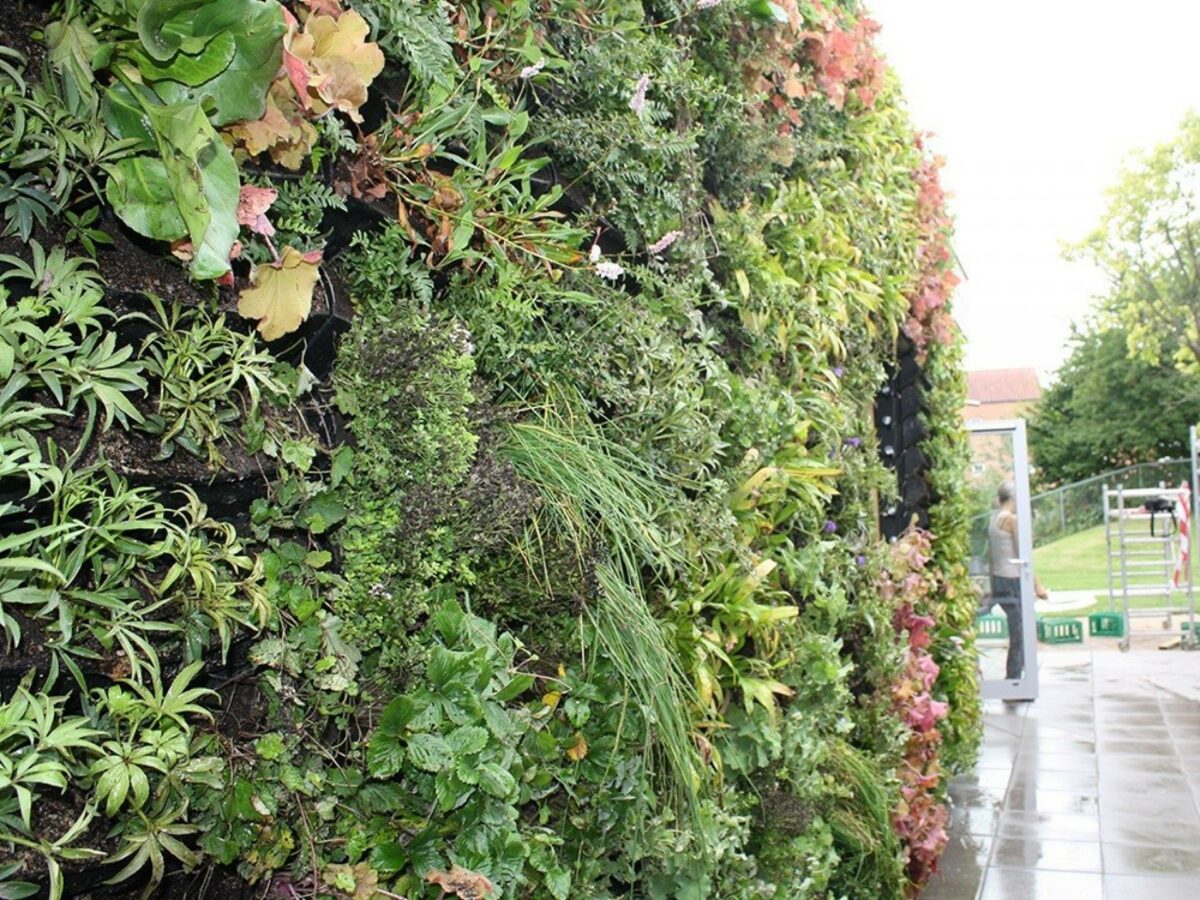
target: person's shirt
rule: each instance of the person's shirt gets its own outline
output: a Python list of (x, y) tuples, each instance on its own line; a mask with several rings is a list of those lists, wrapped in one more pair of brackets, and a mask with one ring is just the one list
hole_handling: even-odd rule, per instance
[(1013, 561), (1019, 557), (1016, 544), (1015, 522), (1008, 521), (1014, 517), (1014, 513), (1001, 509), (996, 512), (989, 524), (988, 532), (990, 552), (990, 573), (994, 577), (1020, 578), (1020, 565)]

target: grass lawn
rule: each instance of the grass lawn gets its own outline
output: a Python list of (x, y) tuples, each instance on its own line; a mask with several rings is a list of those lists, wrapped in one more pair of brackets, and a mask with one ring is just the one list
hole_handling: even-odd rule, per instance
[[(1034, 550), (1034, 571), (1040, 582), (1052, 592), (1096, 589), (1098, 601), (1095, 606), (1065, 614), (1076, 617), (1083, 616), (1090, 612), (1108, 609), (1105, 530), (1103, 526), (1097, 526), (1040, 547)], [(1157, 597), (1131, 597), (1131, 606), (1145, 608), (1164, 606), (1164, 599)], [(1174, 602), (1177, 607), (1186, 604), (1184, 595), (1177, 595)]]
[(1105, 530), (1103, 526), (1098, 526), (1039, 547), (1034, 552), (1034, 572), (1043, 585), (1051, 591), (1097, 589), (1107, 589)]

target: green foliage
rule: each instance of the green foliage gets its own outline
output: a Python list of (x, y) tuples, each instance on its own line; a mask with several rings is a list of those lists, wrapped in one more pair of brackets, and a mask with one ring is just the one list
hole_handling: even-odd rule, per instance
[(65, 793), (71, 773), (85, 754), (100, 752), (93, 739), (101, 733), (90, 728), (85, 717), (65, 717), (62, 713), (65, 696), (51, 697), (41, 692), (34, 694), (29, 689), (33, 672), (22, 681), (11, 699), (0, 706), (0, 810), (9, 808), (14, 800), (20, 818), (0, 817), (0, 829), (14, 828), (29, 835), (34, 804), (41, 788), (56, 788)]
[(365, 316), (357, 319), (349, 335), (343, 340), (335, 383), (338, 404), (344, 412), (352, 416), (362, 476), (375, 485), (454, 484), (461, 478), (475, 453), (476, 439), (470, 428), (468, 412), (475, 399), (470, 385), (474, 367), (469, 334), (457, 323), (442, 324), (429, 320), (414, 328), (384, 324)]
[(1188, 113), (1174, 139), (1140, 155), (1124, 172), (1110, 193), (1110, 205), (1097, 229), (1073, 249), (1073, 254), (1091, 261), (1107, 274), (1111, 287), (1100, 304), (1106, 318), (1102, 325), (1119, 325), (1126, 334), (1130, 354), (1153, 366), (1173, 351), (1172, 361), (1183, 370), (1195, 371), (1200, 364), (1200, 330), (1197, 303), (1197, 248), (1200, 243), (1200, 219), (1194, 174), (1200, 159), (1200, 115)]
[(418, 84), (427, 89), (433, 87), (448, 88), (454, 80), (455, 70), (452, 48), (454, 40), (446, 8), (437, 3), (420, 3), (415, 0), (390, 0), (386, 2), (365, 0), (354, 7), (370, 22), (382, 48), (389, 59), (409, 68)]
[[(47, 30), (50, 66), (40, 73), (27, 73), (25, 57), (13, 49), (0, 46), (0, 200), (4, 225), (0, 235), (16, 234), (27, 243), (36, 225), (46, 229), (50, 218), (66, 211), (83, 187), (97, 196), (101, 191), (95, 174), (100, 165), (118, 163), (131, 149), (127, 142), (111, 142), (102, 124), (94, 119), (94, 104), (74, 88), (82, 80), (73, 78), (68, 64), (80, 60), (92, 49), (88, 46), (70, 46), (78, 35), (71, 29), (56, 29), (54, 23)], [(86, 91), (94, 96), (94, 89), (88, 79)]]
[(1119, 329), (1091, 328), (1074, 333), (1072, 351), (1031, 416), (1029, 428), (1031, 451), (1039, 484), (1047, 487), (1083, 479), (1126, 465), (1188, 455), (1185, 424), (1200, 420), (1200, 379), (1176, 368), (1150, 364), (1140, 357), (1129, 359), (1127, 335)]
[[(131, 348), (117, 345), (116, 335), (102, 324), (114, 316), (103, 304), (99, 280), (88, 260), (67, 257), (61, 247), (46, 253), (38, 242), (32, 242), (30, 262), (13, 256), (0, 256), (0, 264), (7, 267), (0, 276), (0, 376), (20, 383), (21, 390), (37, 385), (48, 391), (63, 413), (71, 415), (81, 406), (87, 410), (86, 434), (91, 432), (99, 407), (103, 407), (105, 430), (115, 421), (124, 426), (142, 421), (142, 416), (127, 396), (146, 387), (141, 364), (133, 360)], [(20, 290), (19, 299), (10, 302), (10, 289)]]
[(212, 0), (197, 11), (195, 3), (150, 2), (145, 4), (105, 0), (76, 21), (77, 7), (73, 2), (60, 28), (91, 44), (91, 60), (75, 55), (79, 94), (96, 91), (87, 80), (89, 63), (114, 76), (114, 83), (105, 90), (101, 104), (104, 123), (114, 138), (130, 143), (136, 153), (107, 166), (106, 200), (129, 227), (148, 237), (164, 241), (189, 240), (193, 249), (192, 274), (201, 279), (217, 278), (229, 271), (229, 255), (240, 229), (236, 218), (240, 181), (236, 162), (215, 128), (235, 121), (260, 118), (265, 109), (267, 89), (279, 66), (284, 25), (281, 6), (268, 0)]
[(976, 761), (983, 727), (977, 654), (972, 640), (978, 593), (965, 564), (970, 555), (969, 495), (965, 475), (970, 454), (967, 436), (958, 418), (966, 396), (966, 380), (962, 363), (962, 339), (948, 345), (932, 347), (926, 368), (930, 386), (926, 398), (926, 421), (939, 424), (922, 445), (931, 462), (930, 483), (937, 499), (930, 509), (934, 569), (940, 571), (940, 596), (934, 598), (937, 631), (931, 653), (941, 669), (934, 690), (949, 703), (949, 716), (939, 725), (943, 740), (943, 766), (950, 771), (969, 771)]
[(214, 469), (222, 462), (222, 448), (234, 441), (239, 423), (244, 435), (261, 433), (270, 417), (270, 403), (288, 399), (288, 391), (272, 355), (259, 344), (253, 334), (240, 335), (226, 327), (224, 314), (214, 315), (202, 306), (187, 310), (175, 305), (168, 308), (158, 297), (150, 297), (157, 319), (144, 317), (155, 327), (139, 351), (146, 371), (158, 383), (157, 409), (147, 417), (144, 428), (161, 440), (161, 458), (168, 458), (177, 446), (208, 461)]
[(279, 193), (271, 208), (271, 219), (277, 231), (276, 243), (280, 246), (294, 246), (303, 250), (311, 249), (321, 236), (320, 227), (324, 213), (329, 209), (346, 210), (345, 200), (337, 195), (330, 187), (317, 180), (313, 173), (305, 173), (297, 179), (281, 181), (274, 185), (262, 184), (258, 186), (271, 186)]
[[(851, 4), (576, 3), (561, 5), (361, 1), (362, 18), (323, 4), (252, 0), (101, 0), (64, 3), (46, 30), (48, 61), (40, 82), (7, 52), (0, 61), (0, 211), (9, 233), (61, 234), (96, 255), (108, 206), (131, 228), (176, 245), (198, 278), (224, 275), (236, 238), (260, 280), (320, 246), (326, 211), (373, 208), (335, 264), (357, 312), (326, 378), (286, 365), (224, 314), (237, 300), (222, 288), (197, 306), (155, 299), (148, 315), (116, 319), (92, 265), (38, 245), (0, 261), (0, 623), (12, 648), (70, 674), (69, 700), (29, 690), (0, 749), (0, 771), (34, 775), (0, 798), (0, 846), (22, 852), (22, 869), (0, 866), (0, 897), (28, 894), (26, 860), (42, 858), (52, 895), (62, 890), (61, 862), (94, 856), (81, 837), (99, 817), (116, 843), (114, 881), (156, 891), (169, 866), (227, 865), (262, 892), (330, 900), (377, 896), (764, 898), (901, 897), (941, 844), (936, 839), (939, 768), (969, 764), (980, 726), (966, 553), (960, 358), (944, 304), (954, 279), (936, 160), (925, 154), (870, 43), (874, 25)], [(899, 613), (875, 519), (897, 487), (873, 451), (872, 406), (902, 328), (926, 355), (933, 562), (918, 553), (922, 608)], [(130, 484), (161, 475), (125, 454), (133, 428), (159, 438), (165, 471), (196, 474), (180, 449), (207, 461), (211, 485)], [(69, 828), (39, 827), (38, 804), (77, 803)], [(264, 164), (244, 193), (241, 162), (266, 151), (295, 178)], [(922, 714), (944, 733), (910, 766)], [(913, 647), (928, 638), (941, 672), (916, 666)], [(373, 122), (367, 135), (326, 114), (335, 108)], [(64, 754), (27, 737), (66, 728)], [(389, 62), (370, 105), (365, 91), (383, 55)], [(323, 353), (331, 318), (303, 351)], [(897, 697), (917, 684), (922, 708)]]

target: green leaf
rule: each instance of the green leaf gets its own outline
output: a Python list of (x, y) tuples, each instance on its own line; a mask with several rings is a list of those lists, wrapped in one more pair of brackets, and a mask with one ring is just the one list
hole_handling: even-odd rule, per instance
[(281, 735), (275, 732), (271, 732), (258, 739), (255, 743), (255, 752), (262, 759), (270, 761), (280, 759), (287, 751)]
[(441, 772), (452, 764), (452, 751), (446, 741), (440, 736), (431, 734), (415, 734), (410, 737), (407, 747), (408, 756), (413, 765), (428, 772)]
[(377, 845), (372, 849), (369, 859), (371, 867), (383, 875), (392, 875), (404, 869), (408, 863), (408, 855), (400, 844), (394, 841)]
[(466, 672), (470, 670), (473, 654), (465, 652), (449, 650), (443, 647), (436, 646), (431, 650), (427, 668), (427, 676), (430, 683), (434, 688), (443, 689), (453, 681), (457, 680)]
[[(142, 98), (140, 104), (143, 117), (156, 141), (158, 155), (127, 157), (108, 167), (110, 178), (105, 194), (119, 217), (134, 230), (153, 239), (172, 241), (188, 236), (193, 245), (192, 275), (201, 279), (221, 277), (229, 268), (229, 256), (239, 231), (236, 213), (240, 192), (238, 168), (228, 147), (221, 141), (200, 107), (183, 104), (159, 105)], [(111, 91), (112, 103), (106, 107), (110, 128), (133, 129), (129, 119), (133, 112), (126, 97)]]
[(556, 900), (567, 900), (570, 894), (571, 878), (571, 872), (563, 868), (554, 868), (545, 874), (545, 884), (547, 889)]
[(495, 694), (494, 699), (500, 702), (506, 702), (514, 699), (519, 696), (532, 687), (535, 682), (534, 676), (525, 673), (521, 673), (513, 677), (505, 687)]
[(192, 275), (201, 279), (220, 277), (229, 270), (229, 256), (240, 230), (236, 215), (240, 196), (240, 181), (237, 165), (229, 149), (217, 134), (200, 107), (168, 106), (148, 107), (146, 111), (160, 138), (159, 147), (171, 179), (171, 188), (193, 244), (195, 254), (191, 267)]
[(391, 701), (384, 709), (380, 717), (379, 728), (385, 730), (394, 735), (399, 735), (413, 720), (421, 708), (407, 696), (400, 696)]
[(446, 736), (446, 742), (456, 756), (470, 755), (482, 751), (487, 745), (489, 741), (489, 734), (485, 728), (475, 725), (464, 725), (451, 732)]
[(496, 737), (502, 741), (508, 738), (513, 729), (512, 719), (504, 708), (498, 704), (490, 701), (483, 705), (484, 718), (489, 731)]
[(191, 86), (201, 85), (212, 80), (227, 68), (233, 60), (236, 52), (236, 39), (231, 31), (213, 37), (197, 55), (178, 54), (169, 62), (159, 63), (149, 55), (137, 54), (137, 68), (146, 82), (172, 81)]
[(504, 768), (494, 763), (483, 763), (478, 768), (480, 786), (488, 793), (499, 799), (508, 799), (516, 792), (516, 782), (512, 775)]
[(212, 123), (219, 127), (238, 121), (260, 119), (265, 112), (267, 92), (280, 67), (282, 59), (282, 41), (286, 28), (281, 5), (273, 0), (210, 0), (186, 19), (190, 33), (202, 38), (210, 38), (227, 33), (234, 35), (236, 51), (229, 65), (216, 77), (198, 86), (188, 87), (169, 81), (155, 87), (164, 99), (175, 101), (186, 99), (209, 108)]
[(411, 792), (403, 785), (396, 783), (369, 783), (361, 787), (356, 795), (357, 802), (364, 812), (370, 815), (382, 813), (395, 813), (400, 811), (404, 808), (406, 800), (411, 797)]
[(209, 0), (146, 0), (138, 13), (137, 24), (137, 32), (143, 47), (152, 57), (161, 61), (168, 60), (181, 50), (194, 53), (197, 48), (194, 42), (187, 42), (184, 32), (177, 28), (168, 28), (168, 22), (176, 16), (192, 12), (205, 4)]
[(321, 534), (334, 525), (342, 521), (347, 515), (347, 509), (334, 491), (324, 491), (311, 498), (305, 507), (300, 519), (314, 534)]
[(468, 799), (472, 791), (470, 785), (459, 780), (452, 771), (440, 772), (436, 777), (434, 787), (435, 798), (440, 812), (446, 813), (456, 808)]
[(135, 809), (140, 809), (149, 797), (149, 780), (141, 767), (132, 764), (129, 768), (129, 779), (132, 804)]
[(332, 556), (331, 552), (324, 550), (309, 551), (305, 557), (305, 564), (314, 569), (321, 569), (328, 565), (332, 560)]
[(113, 84), (105, 91), (101, 105), (101, 114), (106, 127), (113, 136), (118, 139), (136, 141), (135, 150), (154, 150), (157, 146), (157, 141), (149, 121), (144, 115), (143, 103), (158, 103), (158, 98), (144, 86), (132, 85), (142, 96), (136, 97), (129, 86), (118, 82)]
[(379, 729), (371, 736), (367, 750), (367, 769), (374, 778), (389, 778), (399, 772), (405, 757), (405, 749), (398, 737)]
[(106, 199), (127, 226), (142, 235), (165, 241), (176, 241), (187, 235), (187, 227), (176, 204), (170, 188), (170, 177), (165, 163), (161, 159), (145, 156), (125, 158), (108, 167), (109, 178), (106, 187)]
[(0, 900), (24, 900), (24, 898), (32, 897), (38, 893), (39, 889), (37, 885), (27, 882), (8, 882), (4, 883), (0, 883)]

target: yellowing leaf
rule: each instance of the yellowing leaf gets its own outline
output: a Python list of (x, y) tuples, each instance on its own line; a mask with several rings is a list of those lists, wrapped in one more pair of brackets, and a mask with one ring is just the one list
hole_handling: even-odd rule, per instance
[(737, 283), (743, 299), (749, 299), (751, 290), (748, 278), (744, 270), (738, 268), (734, 273), (735, 279)]
[(586, 757), (589, 749), (586, 739), (581, 733), (576, 732), (574, 745), (566, 750), (566, 756), (574, 762), (578, 762)]
[[(337, 18), (325, 15), (313, 15), (306, 21), (302, 33), (292, 28), (285, 40), (285, 52), (293, 58), (287, 64), (292, 82), (318, 116), (332, 107), (344, 112), (355, 122), (362, 122), (359, 109), (367, 99), (367, 87), (383, 69), (384, 56), (377, 44), (366, 41), (370, 27), (359, 13), (350, 10)], [(302, 74), (298, 69), (301, 62), (307, 71)]]
[(233, 138), (251, 155), (255, 156), (268, 151), (275, 162), (291, 170), (298, 170), (318, 138), (317, 130), (307, 119), (287, 78), (283, 77), (273, 83), (268, 94), (264, 115), (260, 119), (237, 123), (228, 129)]
[(426, 873), (425, 879), (427, 883), (440, 887), (444, 893), (457, 896), (463, 900), (482, 900), (495, 894), (495, 887), (486, 876), (454, 864), (448, 872), (434, 869)]
[(291, 246), (285, 247), (278, 262), (257, 267), (252, 275), (252, 286), (241, 293), (238, 303), (238, 311), (243, 317), (259, 319), (258, 330), (267, 341), (274, 340), (297, 329), (310, 313), (313, 292), (318, 275), (319, 254), (303, 254)]
[(543, 695), (542, 700), (543, 704), (553, 710), (557, 707), (561, 698), (561, 692), (555, 691), (551, 691)]

